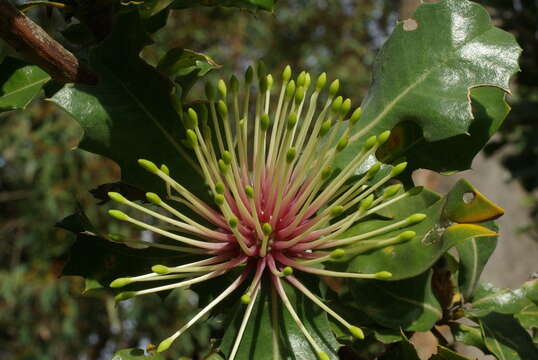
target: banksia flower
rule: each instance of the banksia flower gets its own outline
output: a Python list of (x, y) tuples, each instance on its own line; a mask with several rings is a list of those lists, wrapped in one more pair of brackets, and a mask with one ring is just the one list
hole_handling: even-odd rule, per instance
[[(133, 277), (116, 279), (110, 286), (117, 289), (134, 283), (150, 284), (154, 281), (169, 280), (170, 284), (119, 293), (115, 299), (122, 300), (145, 294), (186, 287), (238, 270), (236, 279), (179, 330), (160, 343), (157, 352), (166, 351), (181, 334), (233, 293), (245, 308), (242, 322), (229, 357), (234, 359), (263, 281), (269, 284), (273, 295), (292, 317), (320, 360), (329, 358), (305, 327), (289, 299), (282, 282), (287, 282), (343, 326), (355, 338), (361, 339), (365, 336), (358, 324), (351, 324), (334, 311), (295, 275), (302, 273), (326, 277), (388, 280), (393, 275), (386, 271), (368, 274), (329, 270), (331, 263), (349, 259), (359, 254), (411, 240), (417, 234), (405, 228), (423, 221), (426, 215), (415, 214), (384, 227), (347, 236), (346, 230), (393, 203), (409, 195), (400, 185), (389, 183), (406, 168), (405, 161), (390, 167), (375, 161), (375, 153), (389, 138), (389, 131), (367, 139), (350, 161), (337, 172), (333, 170), (336, 156), (357, 138), (351, 135), (351, 127), (361, 119), (360, 107), (352, 111), (350, 100), (338, 96), (339, 81), (335, 80), (328, 86), (325, 72), (313, 82), (309, 73), (302, 72), (293, 80), (290, 66), (283, 70), (281, 87), (277, 90), (272, 75), (267, 74), (264, 66), (259, 66), (256, 77), (252, 68), (247, 69), (243, 85), (233, 76), (228, 84), (221, 80), (216, 87), (209, 83), (206, 87), (207, 105), (188, 109), (182, 116), (186, 131), (185, 146), (191, 150), (210, 192), (212, 201), (202, 199), (174, 180), (166, 165), (158, 166), (149, 160), (139, 159), (139, 165), (163, 181), (167, 196), (163, 198), (154, 193), (146, 193), (147, 201), (163, 210), (159, 212), (131, 201), (118, 193), (108, 193), (111, 199), (148, 215), (169, 226), (159, 227), (132, 217), (119, 210), (109, 210), (110, 215), (169, 239), (166, 244), (138, 241), (143, 244), (200, 257), (197, 261), (176, 266), (154, 265), (149, 273)], [(186, 209), (196, 214), (196, 219), (180, 209)], [(278, 338), (278, 326), (273, 326), (273, 335)], [(255, 76), (258, 84), (256, 92), (253, 85)]]

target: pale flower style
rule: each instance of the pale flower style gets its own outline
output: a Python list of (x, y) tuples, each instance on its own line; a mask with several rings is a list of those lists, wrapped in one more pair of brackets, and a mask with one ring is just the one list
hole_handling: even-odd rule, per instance
[[(294, 276), (293, 272), (303, 272), (321, 276), (367, 279), (389, 279), (392, 275), (386, 271), (370, 274), (331, 271), (321, 268), (319, 264), (408, 241), (417, 235), (404, 229), (425, 219), (425, 214), (416, 214), (385, 227), (351, 236), (345, 236), (345, 231), (364, 218), (409, 195), (401, 190), (401, 184), (386, 184), (405, 169), (406, 163), (397, 164), (386, 176), (376, 176), (382, 165), (378, 162), (358, 176), (356, 171), (375, 155), (376, 150), (390, 137), (388, 131), (365, 140), (361, 151), (335, 176), (331, 166), (336, 156), (351, 142), (350, 129), (360, 119), (361, 111), (359, 107), (347, 118), (352, 102), (337, 95), (340, 81), (336, 80), (329, 85), (327, 100), (320, 105), (319, 97), (328, 80), (325, 72), (319, 76), (311, 91), (311, 77), (303, 71), (294, 81), (289, 65), (284, 71), (278, 98), (272, 99), (273, 77), (267, 74), (263, 65), (258, 70), (258, 92), (251, 91), (255, 71), (249, 67), (242, 87), (233, 75), (230, 81), (231, 97), (223, 80), (219, 81), (217, 88), (207, 85), (208, 110), (198, 113), (191, 108), (185, 114), (186, 142), (197, 158), (200, 171), (213, 194), (214, 204), (207, 204), (175, 180), (165, 165), (159, 167), (147, 160), (139, 160), (140, 165), (163, 180), (167, 190), (167, 199), (163, 200), (155, 193), (146, 193), (147, 200), (168, 212), (169, 217), (128, 200), (118, 193), (108, 193), (111, 199), (134, 208), (172, 226), (173, 230), (157, 227), (133, 218), (118, 210), (109, 210), (112, 216), (178, 242), (179, 246), (137, 241), (143, 244), (175, 251), (206, 256), (203, 260), (174, 267), (155, 264), (149, 274), (113, 280), (111, 287), (118, 288), (136, 282), (179, 279), (168, 285), (120, 293), (116, 298), (122, 300), (135, 296), (188, 286), (218, 277), (237, 267), (242, 270), (239, 276), (218, 296), (174, 334), (160, 343), (158, 351), (166, 351), (179, 336), (244, 283), (248, 284), (240, 302), (246, 305), (243, 319), (229, 357), (234, 360), (264, 277), (271, 283), (273, 293), (290, 313), (320, 360), (329, 358), (313, 338), (298, 316), (281, 284), (285, 280), (346, 328), (355, 338), (364, 339), (363, 331), (337, 314)], [(203, 225), (173, 207), (168, 201), (181, 202), (212, 226)], [(371, 238), (402, 229), (399, 235), (380, 240)], [(273, 346), (278, 354), (278, 326), (273, 326)], [(254, 115), (250, 114), (251, 100), (255, 103)], [(273, 325), (277, 321), (273, 313)]]

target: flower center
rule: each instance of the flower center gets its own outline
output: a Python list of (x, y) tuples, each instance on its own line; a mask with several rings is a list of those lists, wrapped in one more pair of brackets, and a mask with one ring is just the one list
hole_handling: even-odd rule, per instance
[[(361, 131), (351, 136), (351, 130), (360, 118), (360, 107), (350, 114), (351, 101), (338, 96), (339, 80), (331, 82), (325, 102), (318, 100), (328, 80), (325, 72), (318, 77), (311, 91), (311, 76), (303, 71), (295, 80), (291, 80), (291, 69), (287, 66), (282, 75), (282, 84), (277, 97), (272, 98), (273, 79), (261, 65), (257, 73), (258, 91), (252, 89), (254, 75), (251, 67), (247, 70), (243, 87), (234, 76), (230, 79), (231, 97), (225, 82), (220, 80), (216, 88), (209, 83), (206, 87), (207, 103), (188, 109), (182, 117), (186, 132), (186, 145), (193, 151), (198, 163), (196, 169), (209, 187), (214, 204), (209, 204), (174, 180), (166, 166), (158, 166), (147, 160), (139, 160), (140, 165), (163, 180), (166, 186), (167, 200), (163, 200), (156, 194), (147, 192), (147, 200), (174, 216), (170, 217), (130, 201), (118, 193), (108, 193), (112, 199), (141, 211), (174, 227), (171, 231), (137, 220), (118, 210), (110, 210), (110, 215), (179, 242), (182, 246), (140, 242), (150, 246), (205, 256), (202, 260), (177, 266), (154, 265), (150, 274), (118, 279), (110, 285), (117, 288), (138, 281), (187, 279), (167, 285), (117, 295), (119, 300), (142, 294), (182, 287), (220, 276), (234, 268), (245, 266), (241, 276), (198, 315), (203, 315), (251, 276), (251, 281), (241, 299), (248, 307), (245, 315), (248, 320), (252, 300), (259, 293), (262, 276), (267, 274), (274, 289), (322, 360), (324, 354), (305, 329), (288, 299), (281, 283), (283, 278), (334, 317), (358, 337), (362, 336), (360, 329), (348, 323), (331, 310), (293, 276), (295, 270), (315, 275), (370, 279), (387, 279), (392, 275), (385, 271), (373, 274), (347, 273), (319, 268), (321, 264), (407, 241), (415, 236), (414, 231), (393, 232), (422, 221), (426, 215), (416, 214), (381, 228), (357, 234), (345, 235), (351, 226), (410, 194), (399, 184), (386, 184), (405, 169), (406, 163), (390, 166), (376, 162), (375, 152), (389, 137), (389, 131), (368, 138), (347, 164), (336, 172), (332, 168), (337, 156), (361, 136)], [(197, 221), (167, 202), (179, 202), (205, 221)], [(187, 325), (158, 346), (162, 351), (191, 325)], [(386, 239), (378, 237), (391, 233)]]

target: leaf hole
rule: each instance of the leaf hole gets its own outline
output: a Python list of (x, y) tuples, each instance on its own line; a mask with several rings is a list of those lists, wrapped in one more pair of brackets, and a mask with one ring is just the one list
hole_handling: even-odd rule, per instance
[(403, 21), (403, 30), (406, 31), (413, 31), (417, 30), (419, 25), (417, 21), (415, 19), (411, 18), (410, 18)]
[(469, 204), (474, 200), (476, 196), (474, 192), (470, 191), (463, 193), (462, 199), (465, 204)]

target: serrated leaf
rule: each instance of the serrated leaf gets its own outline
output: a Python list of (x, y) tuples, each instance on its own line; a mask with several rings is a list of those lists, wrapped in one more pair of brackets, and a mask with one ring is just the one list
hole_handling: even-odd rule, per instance
[(378, 157), (388, 160), (404, 156), (408, 161), (411, 169), (421, 168), (434, 169), (440, 172), (462, 171), (470, 168), (475, 155), (483, 148), (489, 139), (499, 128), (511, 109), (506, 102), (506, 92), (501, 89), (492, 87), (471, 88), (471, 103), (474, 118), (466, 134), (459, 135), (443, 140), (432, 142), (425, 142), (420, 126), (411, 121), (403, 121), (394, 128), (391, 137), (385, 146), (378, 150)]
[(163, 192), (165, 187), (158, 178), (144, 170), (137, 164), (137, 159), (144, 158), (152, 161), (159, 165), (164, 163), (169, 167), (173, 177), (192, 192), (201, 196), (206, 194), (204, 183), (198, 175), (197, 166), (190, 153), (181, 143), (185, 135), (184, 129), (171, 101), (174, 85), (141, 59), (138, 54), (148, 39), (140, 24), (137, 11), (125, 14), (119, 18), (116, 29), (109, 38), (91, 51), (90, 58), (91, 68), (99, 74), (99, 82), (98, 86), (67, 85), (52, 97), (51, 101), (59, 105), (79, 122), (84, 130), (84, 136), (79, 147), (85, 150), (105, 156), (117, 162), (121, 168), (123, 181), (146, 191)]
[(480, 319), (480, 323), (487, 348), (493, 354), (500, 360), (525, 360), (538, 358), (538, 350), (535, 346), (530, 336), (511, 315), (507, 315), (495, 313), (492, 313)]
[[(510, 76), (520, 69), (517, 62), (520, 50), (512, 35), (493, 26), (485, 9), (473, 2), (466, 0), (444, 0), (432, 3), (424, 3), (419, 6), (412, 19), (400, 22), (379, 53), (374, 69), (373, 83), (362, 105), (363, 111), (362, 118), (353, 129), (353, 140), (362, 139), (394, 127), (402, 121), (411, 121), (419, 126), (426, 141), (438, 141), (467, 133), (473, 120), (469, 94), (471, 88), (479, 86), (493, 86), (508, 92)], [(445, 171), (462, 169), (463, 164), (444, 163), (442, 158), (431, 152), (427, 155), (435, 159), (435, 163), (430, 163), (432, 169)], [(338, 158), (338, 165), (346, 164), (363, 142), (357, 141), (348, 146)], [(451, 158), (459, 152), (459, 148), (451, 148)], [(482, 136), (471, 138), (482, 143)], [(460, 150), (467, 152), (472, 148), (468, 146)]]
[(19, 109), (23, 109), (38, 95), (44, 84), (48, 82), (51, 78), (48, 74), (35, 65), (30, 65), (11, 57), (6, 57), (0, 65), (0, 112)]
[(406, 331), (426, 331), (431, 329), (437, 321), (442, 318), (442, 309), (432, 290), (431, 282), (433, 271), (431, 270), (421, 275), (410, 279), (398, 281), (385, 282), (373, 280), (349, 280), (348, 285), (358, 306), (371, 318), (379, 324), (394, 329), (402, 329)]
[[(272, 340), (272, 334), (273, 323), (271, 317), (272, 301), (269, 287), (264, 285), (257, 299), (237, 353), (237, 359), (274, 359)], [(329, 355), (330, 359), (337, 359), (336, 352), (339, 346), (330, 327), (326, 313), (314, 304), (294, 288), (283, 281), (284, 288), (291, 302), (305, 326), (320, 347)], [(277, 310), (280, 335), (279, 347), (281, 359), (306, 360), (316, 358), (314, 351), (283, 304), (279, 302)], [(224, 335), (220, 348), (225, 354), (229, 354), (234, 343), (238, 329), (242, 320), (245, 307), (244, 305), (237, 308)]]
[(234, 7), (255, 10), (265, 10), (272, 11), (277, 0), (223, 0), (219, 1), (209, 0), (174, 0), (171, 7), (175, 9), (180, 9), (193, 7), (200, 6), (217, 6)]
[(140, 349), (132, 348), (124, 349), (117, 352), (113, 355), (112, 360), (164, 360), (165, 358), (162, 354), (154, 354), (146, 355), (144, 350)]
[(474, 295), (471, 307), (468, 312), (474, 316), (481, 317), (493, 312), (504, 314), (515, 314), (521, 311), (526, 306), (533, 302), (528, 296), (528, 294), (532, 294), (538, 287), (538, 280), (533, 280), (525, 283), (518, 289), (499, 289), (490, 284), (481, 284), (477, 289)]

